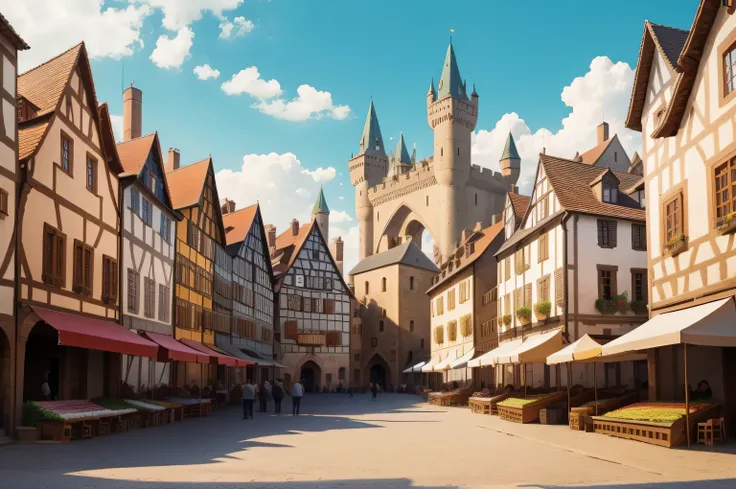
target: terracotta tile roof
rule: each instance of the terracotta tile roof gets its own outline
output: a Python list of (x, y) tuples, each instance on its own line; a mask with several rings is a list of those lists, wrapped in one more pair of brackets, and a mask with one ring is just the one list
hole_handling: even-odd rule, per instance
[(523, 218), (524, 215), (529, 205), (530, 200), (530, 196), (526, 196), (514, 193), (515, 192), (507, 192), (511, 202), (514, 209), (515, 216), (517, 220)]
[[(471, 265), (487, 251), (496, 238), (503, 239), (504, 222), (497, 222), (497, 223), (483, 229), (477, 233), (478, 235), (473, 243), (474, 252), (468, 255), (464, 255), (460, 258), (461, 262), (459, 266), (457, 266), (437, 283), (426, 291), (429, 293), (447, 282)], [(456, 250), (455, 254), (466, 248), (464, 244)], [(527, 201), (530, 198), (526, 197)]]
[(18, 76), (18, 95), (26, 98), (39, 108), (39, 116), (54, 111), (59, 103), (72, 72), (76, 65), (80, 54), (84, 49), (84, 44), (80, 43), (54, 58)]
[(0, 33), (4, 36), (9, 39), (16, 49), (21, 50), (26, 50), (30, 48), (28, 44), (24, 41), (14, 29), (4, 16), (0, 12)]
[(36, 118), (31, 124), (20, 124), (18, 129), (19, 159), (23, 160), (29, 157), (33, 154), (43, 138), (50, 123), (50, 117)]
[(223, 215), (223, 224), (225, 228), (226, 239), (227, 246), (244, 241), (252, 225), (254, 219), (258, 211), (259, 205), (255, 204), (248, 207)]
[(641, 221), (645, 221), (645, 210), (639, 207), (637, 203), (627, 197), (620, 196), (619, 204), (613, 204), (602, 202), (596, 197), (590, 185), (596, 178), (609, 171), (620, 181), (620, 188), (625, 189), (631, 187), (641, 180), (642, 176), (619, 172), (615, 172), (607, 168), (600, 168), (573, 161), (544, 154), (540, 154), (540, 162), (562, 208), (567, 211), (598, 215), (602, 216)]
[(171, 203), (174, 210), (178, 210), (198, 204), (201, 196), (211, 162), (211, 157), (166, 173)]
[(605, 141), (601, 143), (589, 150), (579, 155), (579, 161), (586, 164), (594, 166), (603, 153), (617, 136), (614, 133), (614, 136)]
[(155, 132), (141, 137), (117, 144), (116, 147), (125, 174), (138, 175), (142, 169), (152, 149), (153, 144), (156, 138)]
[(294, 236), (290, 226), (284, 232), (277, 236), (276, 241), (276, 252), (272, 261), (273, 269), (275, 274), (282, 274), (290, 268), (296, 258), (298, 251), (301, 247), (311, 231), (314, 221), (311, 221), (310, 223), (300, 226), (298, 234)]

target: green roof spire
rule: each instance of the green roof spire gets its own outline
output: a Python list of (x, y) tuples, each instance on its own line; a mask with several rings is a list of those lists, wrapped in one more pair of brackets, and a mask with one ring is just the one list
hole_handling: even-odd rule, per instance
[(397, 158), (400, 163), (412, 164), (412, 160), (410, 156), (404, 141), (403, 133), (401, 131), (399, 140), (397, 145), (396, 152)]
[(373, 101), (371, 100), (360, 143), (360, 150), (358, 155), (365, 154), (386, 157), (385, 150)]
[(465, 84), (460, 75), (453, 47), (451, 43), (448, 47), (446, 56), (441, 76), (438, 87), (438, 99), (442, 99), (448, 95), (463, 100), (468, 100)]
[(500, 160), (501, 161), (507, 159), (520, 159), (520, 157), (516, 147), (514, 139), (510, 131), (502, 154)]
[(315, 203), (312, 211), (312, 215), (320, 213), (324, 213), (329, 214), (330, 212), (328, 207), (326, 203), (326, 200), (324, 195), (322, 186), (320, 186), (320, 191), (317, 199)]

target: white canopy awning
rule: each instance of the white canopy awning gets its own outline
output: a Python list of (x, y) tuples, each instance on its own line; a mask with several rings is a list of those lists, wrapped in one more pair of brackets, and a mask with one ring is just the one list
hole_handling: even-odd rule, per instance
[(470, 360), (474, 358), (475, 352), (474, 348), (471, 348), (470, 350), (459, 358), (451, 362), (450, 363), (450, 369), (455, 369), (466, 368)]
[(531, 336), (525, 338), (522, 344), (511, 350), (497, 356), (497, 363), (504, 364), (515, 363), (526, 363), (545, 362), (549, 355), (560, 350), (563, 346), (562, 339), (562, 328), (551, 331)]
[(433, 370), (435, 372), (442, 372), (450, 369), (450, 364), (457, 358), (451, 358), (449, 351), (446, 356), (443, 360), (439, 362), (434, 365)]
[(483, 367), (492, 365), (498, 363), (497, 359), (499, 355), (503, 355), (522, 344), (522, 339), (518, 338), (507, 342), (502, 343), (499, 347), (483, 355), (468, 362), (468, 367)]
[(736, 346), (736, 306), (733, 296), (723, 299), (677, 311), (660, 314), (628, 333), (602, 346), (602, 357), (683, 343), (703, 346), (732, 347)]
[(571, 344), (555, 353), (548, 356), (546, 362), (549, 365), (577, 361), (586, 360), (599, 356), (602, 350), (602, 346), (588, 335), (586, 334)]
[(429, 373), (434, 372), (434, 368), (436, 364), (440, 363), (441, 360), (438, 358), (434, 359), (430, 359), (425, 365), (421, 367), (421, 371), (425, 373)]
[(403, 370), (403, 373), (408, 373), (406, 374), (413, 373), (421, 373), (422, 371), (422, 367), (427, 363), (426, 361), (422, 361), (413, 366)]

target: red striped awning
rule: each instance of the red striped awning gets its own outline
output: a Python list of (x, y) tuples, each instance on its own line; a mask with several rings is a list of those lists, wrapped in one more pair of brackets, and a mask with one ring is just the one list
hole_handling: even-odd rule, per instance
[(58, 345), (98, 350), (137, 356), (156, 358), (159, 346), (155, 343), (139, 336), (122, 326), (113, 322), (81, 315), (46, 309), (34, 306), (33, 311), (47, 324), (58, 331)]
[(202, 363), (206, 364), (210, 362), (210, 357), (178, 341), (171, 336), (148, 332), (142, 332), (142, 335), (159, 345), (157, 360), (163, 362), (178, 361), (196, 363)]
[(201, 353), (208, 355), (210, 359), (210, 363), (235, 367), (241, 367), (246, 366), (243, 362), (231, 356), (219, 353), (196, 341), (188, 339), (180, 339), (179, 341), (185, 345)]

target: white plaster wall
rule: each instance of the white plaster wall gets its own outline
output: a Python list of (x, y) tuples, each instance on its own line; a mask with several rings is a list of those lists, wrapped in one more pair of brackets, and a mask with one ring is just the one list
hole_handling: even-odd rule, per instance
[[(450, 282), (451, 285), (432, 294), (432, 298), (434, 314), (430, 319), (431, 328), (430, 333), (431, 359), (443, 358), (443, 360), (449, 358), (453, 360), (459, 358), (474, 347), (474, 326), (470, 336), (462, 337), (460, 318), (467, 314), (471, 314), (471, 321), (474, 325), (473, 313), (474, 309), (473, 304), (474, 276), (470, 273), (464, 273), (464, 278)], [(449, 341), (447, 325), (452, 320), (457, 321), (457, 336), (455, 341)], [(467, 283), (469, 297), (466, 302), (460, 303), (460, 283)], [(444, 333), (444, 341), (441, 345), (436, 343), (435, 330), (437, 326), (442, 326)], [(448, 294), (454, 289), (456, 307), (452, 310), (448, 310)], [(437, 302), (439, 297), (443, 297), (444, 305), (444, 311), (442, 315), (437, 314)], [(472, 273), (472, 267), (469, 267), (468, 271)]]

